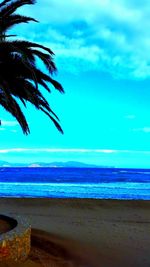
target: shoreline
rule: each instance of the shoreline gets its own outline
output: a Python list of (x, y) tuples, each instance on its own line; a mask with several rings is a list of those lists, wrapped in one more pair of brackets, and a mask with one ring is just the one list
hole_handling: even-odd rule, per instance
[(85, 247), (89, 247), (95, 253), (94, 257), (105, 262), (105, 266), (111, 267), (113, 266), (118, 267), (122, 266), (149, 267), (150, 263), (149, 251), (150, 245), (149, 231), (150, 227), (150, 201), (146, 200), (133, 200), (87, 199), (80, 199), (72, 198), (68, 199), (64, 198), (53, 199), (45, 198), (0, 198), (0, 209), (2, 214), (7, 212), (12, 215), (22, 215), (26, 217), (30, 220), (32, 227), (38, 229), (46, 231), (52, 234), (69, 240), (74, 240), (75, 242), (79, 242)]
[(0, 198), (38, 198), (69, 199), (86, 199), (101, 200), (106, 199), (111, 200), (115, 199), (116, 200), (133, 200), (131, 201), (138, 200), (150, 200), (150, 183), (129, 183), (124, 186), (121, 182), (113, 183), (103, 183), (99, 184), (95, 183), (89, 184), (91, 183), (80, 183), (82, 184), (74, 183), (45, 183), (11, 182), (0, 182)]

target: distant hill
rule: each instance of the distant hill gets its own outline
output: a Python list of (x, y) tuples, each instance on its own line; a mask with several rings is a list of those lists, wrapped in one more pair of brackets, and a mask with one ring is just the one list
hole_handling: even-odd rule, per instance
[(0, 161), (0, 167), (46, 167), (57, 168), (55, 167), (64, 168), (107, 168), (107, 166), (100, 166), (92, 164), (88, 164), (80, 162), (75, 161), (61, 162), (52, 162), (48, 163), (42, 162), (20, 163), (11, 163), (4, 161)]
[(4, 161), (0, 161), (0, 167), (6, 167), (4, 166), (9, 167), (12, 165), (8, 162)]
[(84, 167), (95, 168), (99, 166), (92, 164), (88, 164), (80, 162), (73, 161), (70, 161), (66, 162), (55, 162), (47, 163), (37, 162), (31, 165), (33, 165), (41, 167), (62, 167), (66, 168), (73, 167), (77, 168), (82, 167), (82, 168)]
[(27, 164), (21, 163), (12, 163), (4, 161), (0, 161), (0, 167), (27, 167)]

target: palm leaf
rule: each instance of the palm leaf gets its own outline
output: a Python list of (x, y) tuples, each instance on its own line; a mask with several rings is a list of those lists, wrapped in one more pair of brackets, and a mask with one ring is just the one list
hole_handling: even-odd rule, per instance
[(6, 19), (4, 19), (0, 21), (0, 26), (2, 30), (3, 28), (3, 32), (5, 32), (15, 25), (21, 23), (27, 23), (31, 21), (38, 22), (38, 21), (32, 18), (25, 16), (23, 16), (15, 14), (16, 15), (12, 15), (10, 16)]
[(53, 122), (58, 130), (63, 134), (63, 131), (59, 123), (46, 111), (42, 108), (41, 109)]
[(10, 2), (12, 1), (10, 0), (5, 0), (0, 3), (0, 8), (9, 3)]
[(16, 40), (18, 41), (10, 41), (12, 42), (7, 41), (9, 45), (9, 42), (11, 46), (12, 45), (18, 48), (19, 49), (23, 48), (24, 47), (29, 47), (27, 48), (35, 47), (40, 48), (48, 52), (49, 54), (54, 55), (53, 51), (51, 49), (39, 44), (28, 41)]
[(56, 71), (56, 67), (54, 63), (51, 55), (47, 54), (37, 50), (33, 49), (29, 50), (35, 55), (41, 59), (47, 68), (48, 70), (51, 74), (55, 71)]
[[(24, 5), (29, 4), (27, 5), (33, 4), (37, 1), (33, 0), (17, 0), (13, 1), (9, 0), (5, 0), (0, 3), (0, 65), (0, 105), (1, 105), (16, 118), (22, 129), (25, 134), (29, 134), (29, 127), (25, 117), (19, 105), (16, 100), (17, 97), (22, 103), (26, 108), (26, 103), (29, 102), (37, 109), (40, 110), (47, 115), (61, 133), (64, 133), (58, 121), (60, 121), (55, 113), (54, 113), (49, 104), (43, 95), (39, 90), (39, 85), (43, 86), (48, 92), (52, 92), (47, 84), (48, 83), (52, 84), (54, 88), (61, 92), (64, 92), (62, 85), (50, 76), (57, 71), (53, 58), (54, 53), (51, 49), (37, 43), (32, 42), (28, 41), (17, 40), (13, 41), (6, 40), (6, 37), (10, 37), (14, 35), (6, 35), (6, 31), (15, 25), (21, 23), (27, 23), (31, 21), (38, 22), (38, 21), (30, 17), (16, 14), (13, 14), (18, 8)], [(36, 67), (36, 62), (37, 57), (43, 62), (49, 72), (49, 76)], [(40, 51), (42, 50), (46, 52)]]
[(1, 7), (0, 13), (0, 17), (4, 19), (5, 18), (12, 14), (14, 12), (20, 7), (24, 5), (29, 4), (27, 5), (33, 4), (37, 1), (35, 0), (17, 0), (13, 2), (10, 2), (11, 3), (7, 5), (4, 4), (9, 3), (9, 2), (10, 1), (4, 1), (2, 6)]
[(14, 116), (20, 125), (22, 129), (24, 134), (26, 134), (30, 133), (29, 127), (24, 115), (22, 111), (21, 110), (19, 105), (11, 95), (7, 95), (4, 93), (0, 92), (0, 103), (5, 109), (6, 110)]

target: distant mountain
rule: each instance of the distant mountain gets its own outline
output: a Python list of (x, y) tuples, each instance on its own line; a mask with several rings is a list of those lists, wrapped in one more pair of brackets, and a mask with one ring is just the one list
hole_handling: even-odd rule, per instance
[(4, 161), (0, 161), (0, 167), (26, 167), (27, 165), (28, 164), (20, 163), (12, 163)]
[(0, 167), (42, 167), (61, 168), (107, 168), (107, 166), (100, 166), (92, 164), (88, 164), (80, 162), (75, 161), (61, 162), (52, 162), (48, 163), (42, 162), (35, 162), (28, 164), (30, 163), (11, 163), (4, 161), (0, 161)]
[(70, 167), (78, 168), (82, 168), (86, 167), (91, 168), (95, 168), (99, 166), (92, 164), (88, 164), (80, 162), (73, 161), (69, 161), (67, 162), (55, 162), (47, 163), (37, 162), (30, 165), (28, 166), (31, 167), (36, 167), (34, 166), (39, 167), (57, 167), (72, 168)]
[(5, 161), (0, 161), (0, 167), (10, 167), (11, 165), (11, 164)]

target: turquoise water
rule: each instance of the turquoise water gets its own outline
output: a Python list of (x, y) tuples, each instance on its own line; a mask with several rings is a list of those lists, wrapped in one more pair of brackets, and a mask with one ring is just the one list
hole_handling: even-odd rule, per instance
[(113, 183), (105, 184), (107, 183), (95, 184), (96, 183), (88, 184), (89, 183), (84, 184), (62, 183), (43, 183), (45, 184), (37, 183), (26, 183), (0, 183), (0, 196), (3, 197), (39, 197), (62, 198), (84, 198), (107, 199), (143, 199), (147, 200), (150, 199), (150, 183), (146, 184), (140, 183)]

